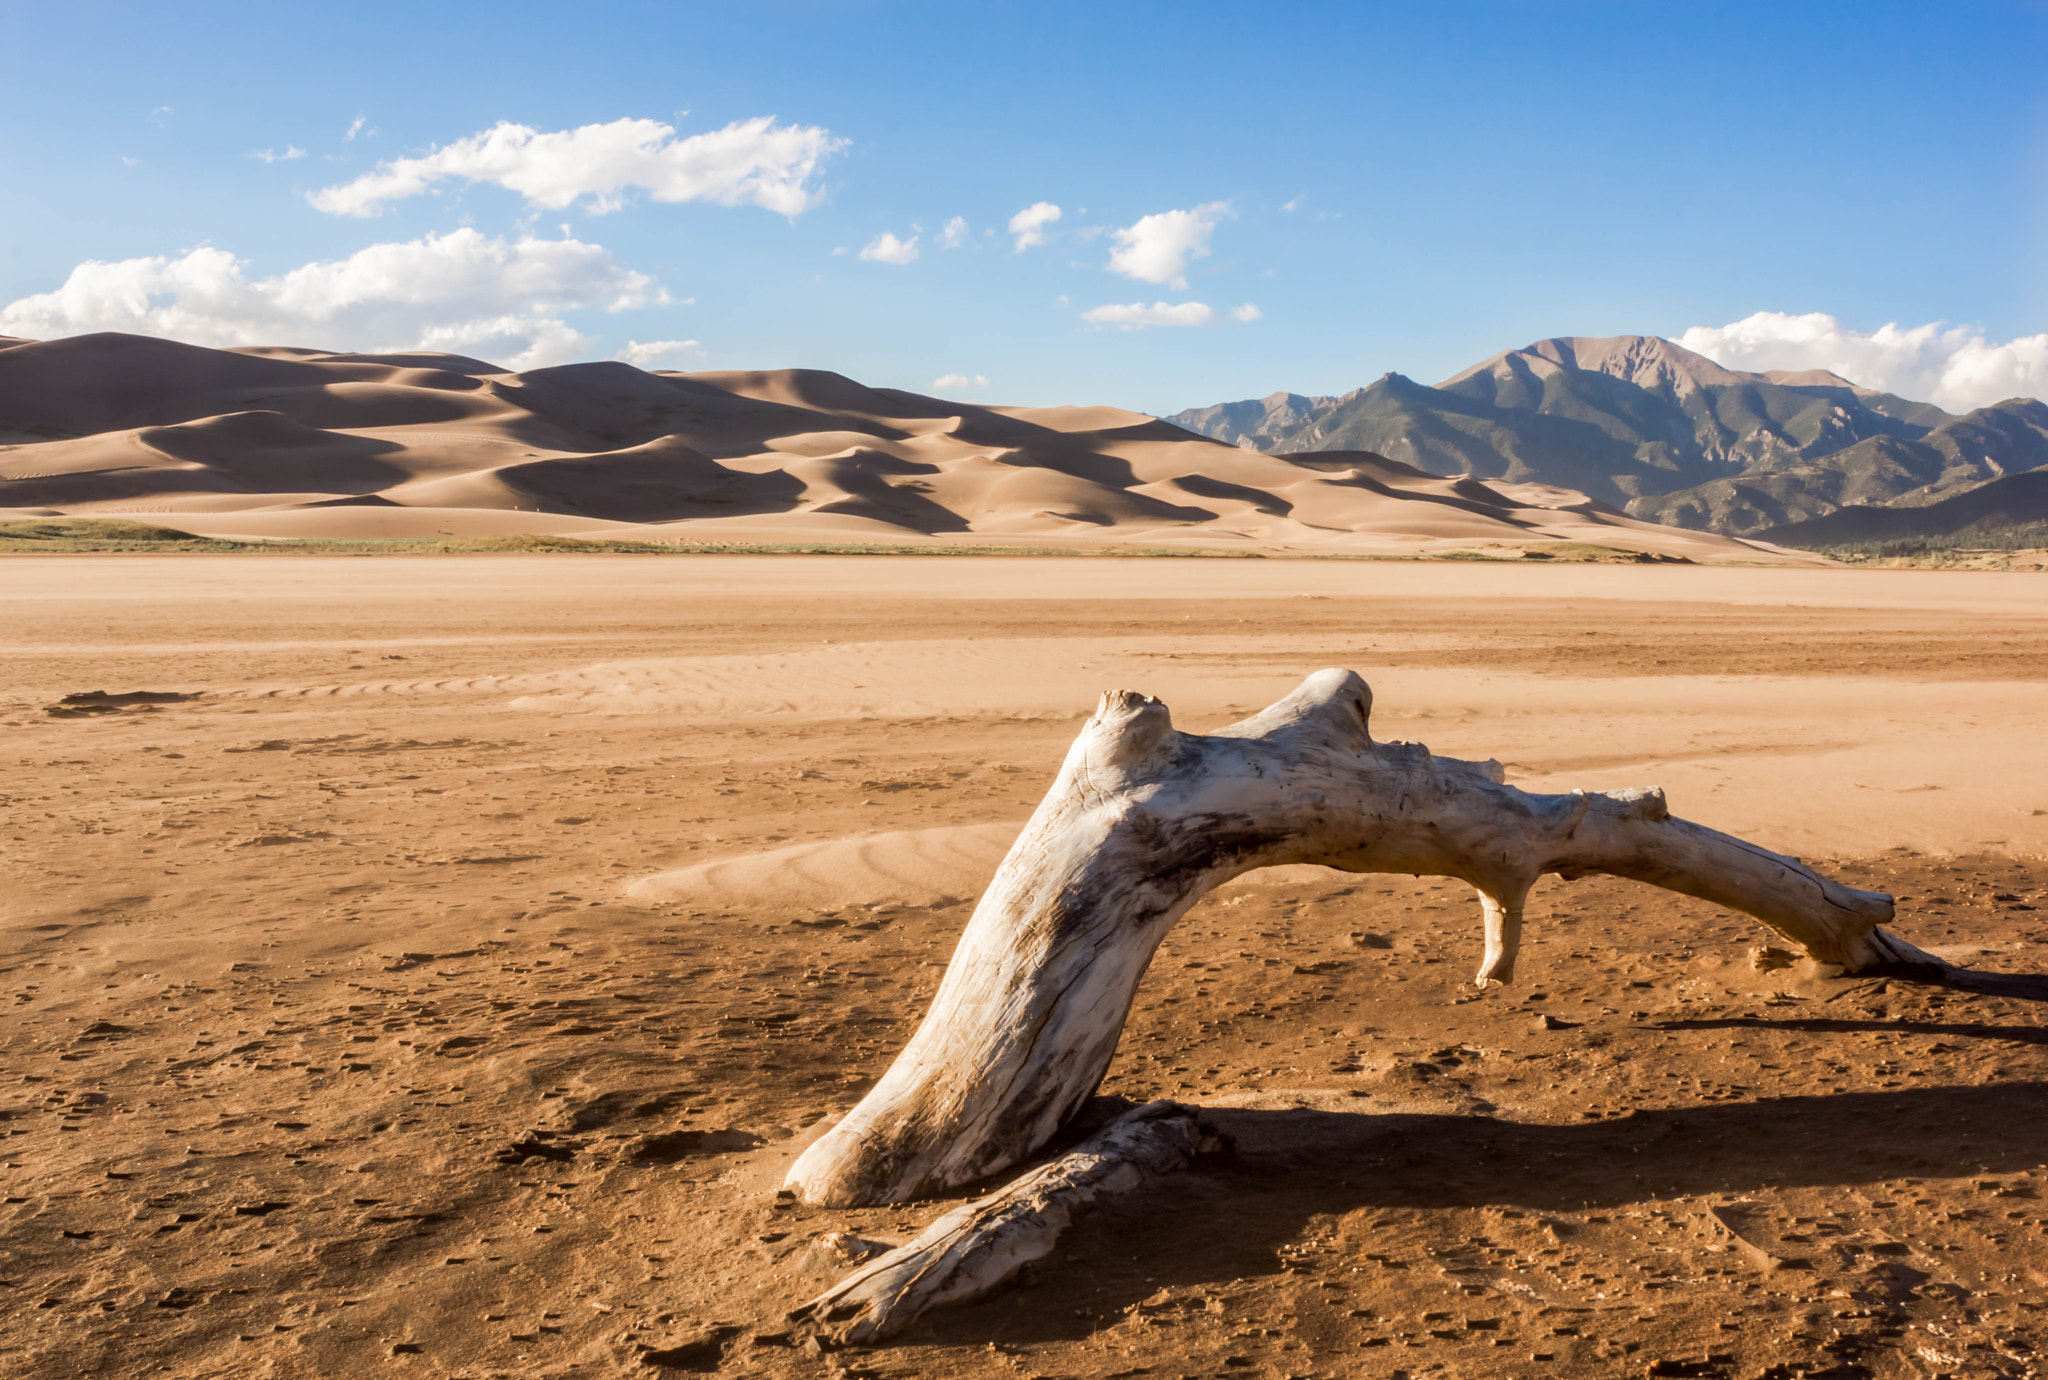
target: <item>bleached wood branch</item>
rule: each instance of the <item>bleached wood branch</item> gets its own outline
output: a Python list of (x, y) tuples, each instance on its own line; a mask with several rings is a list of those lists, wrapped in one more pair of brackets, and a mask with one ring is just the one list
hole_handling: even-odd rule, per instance
[(1354, 672), (1325, 669), (1265, 711), (1208, 736), (1176, 732), (1164, 703), (1130, 691), (1109, 692), (1079, 735), (1054, 783), (978, 903), (923, 1023), (884, 1077), (852, 1113), (799, 1157), (787, 1181), (809, 1203), (852, 1207), (897, 1202), (982, 1179), (1036, 1152), (1078, 1110), (1108, 1068), (1137, 986), (1161, 938), (1197, 899), (1216, 885), (1257, 867), (1311, 862), (1353, 872), (1448, 876), (1468, 881), (1481, 895), (1485, 947), (1478, 983), (1512, 980), (1527, 894), (1539, 876), (1623, 875), (1748, 913), (1815, 960), (1852, 970), (1882, 963), (1941, 964), (1877, 927), (1894, 913), (1890, 896), (1848, 888), (1789, 858), (1670, 815), (1657, 789), (1543, 796), (1504, 785), (1500, 765), (1434, 756), (1419, 743), (1374, 743), (1368, 731), (1371, 691)]
[(977, 1298), (997, 1288), (1028, 1263), (1049, 1253), (1077, 1210), (1106, 1197), (1127, 1193), (1150, 1179), (1187, 1167), (1205, 1138), (1194, 1108), (1159, 1100), (1127, 1112), (1077, 1148), (1033, 1170), (994, 1193), (965, 1204), (935, 1221), (912, 1241), (885, 1254), (790, 1314), (792, 1320), (812, 1322), (840, 1343), (867, 1344), (888, 1338), (933, 1307)]

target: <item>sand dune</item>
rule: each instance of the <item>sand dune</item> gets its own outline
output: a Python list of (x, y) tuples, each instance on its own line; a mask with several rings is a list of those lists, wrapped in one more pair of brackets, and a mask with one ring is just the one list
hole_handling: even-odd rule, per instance
[(107, 334), (9, 345), (0, 354), (0, 510), (47, 515), (177, 514), (180, 526), (206, 535), (268, 537), (468, 536), (528, 532), (683, 542), (825, 542), (958, 543), (1113, 549), (1138, 546), (1320, 554), (1425, 554), (1484, 548), (1510, 554), (1570, 541), (1705, 561), (1811, 562), (1805, 554), (1642, 522), (1572, 490), (1438, 477), (1365, 451), (1278, 457), (1219, 444), (1147, 415), (1104, 406), (1029, 408), (971, 405), (866, 385), (820, 370), (654, 374), (611, 361), (511, 373), (483, 361), (431, 352), (358, 356), (292, 348), (209, 349), (142, 337)]
[[(828, 913), (851, 908), (940, 907), (981, 895), (1025, 823), (1016, 821), (866, 834), (755, 851), (639, 879), (624, 888), (624, 897), (640, 902), (764, 911), (804, 909)], [(1223, 885), (1226, 893), (1261, 887), (1343, 884), (1349, 874), (1318, 865), (1285, 865), (1256, 870)]]
[(724, 906), (830, 908), (887, 905), (930, 906), (975, 897), (986, 884), (1018, 833), (1021, 822), (898, 831), (786, 846), (646, 877), (627, 888), (627, 895), (637, 900)]

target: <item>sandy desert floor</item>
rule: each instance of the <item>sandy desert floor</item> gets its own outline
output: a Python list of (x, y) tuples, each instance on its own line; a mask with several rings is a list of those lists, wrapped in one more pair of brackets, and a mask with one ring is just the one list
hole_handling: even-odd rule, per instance
[[(828, 1376), (2027, 1376), (2048, 1348), (2048, 582), (2035, 575), (1842, 570), (1065, 559), (486, 557), (0, 559), (4, 974), (12, 1012), (0, 1033), (0, 1371), (21, 1376), (336, 1377)], [(1758, 926), (1700, 903), (1617, 881), (1543, 885), (1515, 986), (1476, 991), (1477, 906), (1453, 883), (1291, 870), (1227, 886), (1192, 911), (1154, 962), (1103, 1094), (1200, 1103), (1235, 1145), (1083, 1222), (1017, 1289), (931, 1317), (896, 1347), (818, 1353), (782, 1316), (849, 1268), (818, 1240), (831, 1231), (899, 1241), (945, 1205), (825, 1212), (775, 1198), (785, 1165), (881, 1072), (923, 1009), (977, 890), (1103, 688), (1157, 693), (1188, 730), (1222, 725), (1326, 665), (1353, 666), (1375, 687), (1374, 733), (1502, 762), (1531, 789), (1662, 784), (1675, 811), (1900, 895), (1898, 932), (1982, 975), (1953, 985), (1755, 966)]]

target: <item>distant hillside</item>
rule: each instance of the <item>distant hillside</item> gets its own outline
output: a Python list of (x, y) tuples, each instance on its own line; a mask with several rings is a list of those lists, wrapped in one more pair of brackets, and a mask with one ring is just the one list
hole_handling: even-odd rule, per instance
[(1279, 391), (1262, 399), (1240, 401), (1185, 411), (1167, 420), (1203, 435), (1251, 450), (1269, 449), (1261, 443), (1267, 438), (1296, 432), (1336, 406), (1356, 396), (1360, 389), (1339, 397), (1311, 397)]
[(1373, 451), (1435, 473), (1564, 485), (1664, 525), (1745, 535), (1825, 515), (1847, 505), (1928, 504), (2006, 475), (2048, 466), (2048, 404), (2017, 398), (1958, 418), (1933, 406), (1861, 387), (1824, 371), (1750, 373), (1728, 369), (1660, 337), (1553, 338), (1494, 356), (1431, 388), (1395, 373), (1338, 398), (1289, 394), (1180, 412), (1166, 420), (1230, 443), (1281, 454), (1330, 449)]
[(1823, 518), (1771, 529), (1763, 537), (1774, 543), (1809, 549), (1917, 541), (1931, 545), (2048, 546), (2048, 468), (1999, 479), (1937, 503), (1913, 507), (1847, 506)]

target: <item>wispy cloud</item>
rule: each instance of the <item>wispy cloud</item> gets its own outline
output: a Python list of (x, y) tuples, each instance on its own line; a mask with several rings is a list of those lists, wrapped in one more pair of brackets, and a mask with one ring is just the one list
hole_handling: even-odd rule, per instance
[(281, 153), (269, 148), (250, 151), (246, 156), (251, 159), (268, 164), (301, 159), (307, 156), (307, 150), (288, 144), (286, 149)]
[(949, 219), (942, 229), (938, 238), (938, 243), (942, 248), (951, 249), (962, 247), (968, 238), (970, 226), (964, 217), (956, 215)]
[(984, 388), (988, 383), (987, 377), (979, 374), (970, 376), (965, 374), (949, 373), (936, 378), (931, 385), (934, 389)]
[(1113, 325), (1130, 331), (1152, 326), (1170, 326), (1185, 327), (1211, 325), (1218, 319), (1215, 311), (1205, 303), (1189, 302), (1174, 304), (1156, 302), (1148, 306), (1142, 303), (1108, 304), (1091, 308), (1081, 314), (1083, 320), (1100, 325)]
[(1168, 303), (1163, 301), (1151, 303), (1107, 304), (1088, 309), (1081, 314), (1083, 320), (1095, 325), (1116, 327), (1126, 330), (1136, 330), (1154, 326), (1171, 327), (1204, 327), (1218, 324), (1226, 320), (1244, 323), (1260, 320), (1263, 314), (1255, 304), (1248, 302), (1221, 313), (1203, 302)]
[(664, 362), (685, 358), (701, 351), (701, 343), (695, 339), (685, 340), (663, 340), (644, 342), (631, 340), (615, 354), (614, 358), (642, 369), (651, 369)]
[(1058, 205), (1041, 200), (1011, 216), (1007, 229), (1014, 238), (1014, 250), (1018, 252), (1047, 243), (1049, 238), (1046, 227), (1061, 220), (1063, 212)]
[(342, 259), (312, 262), (273, 277), (248, 279), (245, 262), (222, 249), (204, 246), (181, 255), (79, 263), (59, 288), (0, 306), (0, 333), (47, 339), (99, 331), (124, 331), (217, 346), (295, 344), (359, 350), (426, 349), (468, 352), (523, 369), (586, 357), (595, 342), (561, 318), (575, 309), (626, 310), (668, 301), (651, 279), (620, 264), (602, 246), (569, 239), (500, 239), (463, 229), (410, 241), (374, 244)]
[(864, 261), (879, 262), (895, 265), (906, 265), (919, 257), (919, 235), (913, 234), (906, 240), (899, 240), (892, 232), (884, 231), (858, 252), (858, 258)]
[(557, 211), (587, 196), (592, 214), (619, 209), (625, 192), (635, 188), (662, 202), (706, 201), (728, 206), (750, 204), (793, 217), (813, 207), (823, 194), (811, 184), (824, 160), (848, 142), (820, 127), (776, 124), (771, 116), (735, 122), (716, 131), (679, 138), (668, 123), (630, 118), (551, 133), (507, 121), (419, 157), (390, 160), (352, 181), (315, 192), (308, 198), (316, 208), (332, 214), (365, 217), (379, 215), (387, 203), (427, 193), (444, 180), (491, 183), (513, 190), (535, 206)]
[(159, 128), (164, 128), (167, 124), (169, 119), (174, 113), (174, 107), (167, 105), (163, 105), (150, 110), (148, 120)]
[[(342, 142), (347, 143), (355, 141), (359, 135), (365, 133), (366, 115), (358, 114), (352, 121), (342, 137)], [(367, 132), (374, 134), (377, 131), (371, 130)]]
[(1187, 210), (1174, 210), (1145, 216), (1132, 225), (1112, 232), (1117, 246), (1111, 253), (1107, 266), (1113, 271), (1136, 281), (1165, 284), (1177, 290), (1186, 288), (1185, 268), (1189, 261), (1209, 257), (1211, 238), (1217, 221), (1233, 214), (1228, 202), (1213, 202)]
[(1853, 330), (1826, 313), (1791, 314), (1763, 311), (1721, 327), (1689, 327), (1676, 342), (1729, 368), (1756, 371), (1826, 369), (1860, 385), (1935, 404), (1951, 411), (1965, 411), (2014, 397), (2048, 397), (2048, 333), (2022, 337), (2001, 343), (1991, 342), (1979, 328), (1930, 323), (1906, 329), (1893, 322), (1869, 332)]

